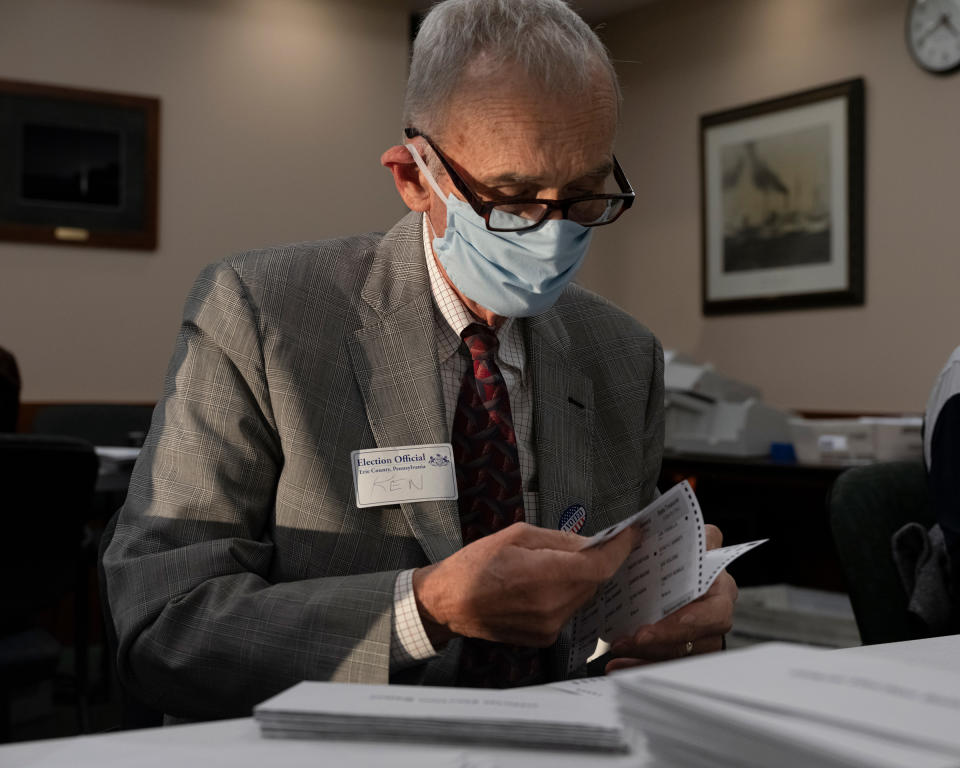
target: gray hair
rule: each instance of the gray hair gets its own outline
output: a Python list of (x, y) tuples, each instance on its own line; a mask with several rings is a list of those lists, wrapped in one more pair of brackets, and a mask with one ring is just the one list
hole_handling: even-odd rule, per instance
[(578, 95), (593, 87), (598, 72), (608, 74), (619, 105), (620, 95), (616, 74), (605, 47), (593, 30), (562, 0), (445, 0), (434, 5), (423, 21), (415, 40), (405, 96), (403, 116), (405, 127), (415, 127), (427, 133), (442, 131), (447, 108), (469, 66), (480, 60), (517, 65), (548, 94)]

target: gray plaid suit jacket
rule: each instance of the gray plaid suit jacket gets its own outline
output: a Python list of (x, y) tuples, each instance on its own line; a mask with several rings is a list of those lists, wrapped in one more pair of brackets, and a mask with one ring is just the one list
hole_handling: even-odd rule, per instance
[[(249, 252), (206, 268), (190, 292), (162, 396), (103, 563), (117, 637), (120, 679), (147, 703), (176, 717), (205, 718), (248, 715), (253, 704), (303, 679), (388, 683), (394, 582), (399, 571), (441, 560), (462, 546), (456, 501), (356, 509), (349, 453), (354, 449), (449, 442), (434, 340), (434, 308), (423, 251), (420, 214), (409, 214), (387, 233)], [(542, 526), (555, 529), (563, 510), (577, 501), (588, 509), (584, 535), (613, 523), (652, 500), (661, 460), (663, 433), (662, 349), (651, 333), (617, 307), (573, 285), (550, 311), (522, 322), (533, 389), (538, 499)], [(394, 682), (451, 683), (455, 678), (460, 644), (452, 641), (438, 658), (392, 677)], [(563, 637), (555, 649), (556, 675), (566, 666)]]

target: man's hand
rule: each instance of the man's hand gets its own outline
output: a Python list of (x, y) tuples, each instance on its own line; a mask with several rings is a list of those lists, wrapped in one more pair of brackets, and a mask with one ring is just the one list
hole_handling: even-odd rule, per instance
[(575, 534), (544, 529), (524, 523), (515, 523), (500, 531), (477, 540), (440, 562), (414, 571), (413, 586), (419, 612), (431, 642), (440, 646), (456, 634), (518, 645), (544, 647), (551, 645), (574, 612), (595, 593), (598, 587), (613, 576), (634, 546), (637, 534), (631, 527), (598, 547), (583, 550), (584, 538)]
[[(678, 610), (655, 624), (642, 627), (631, 637), (616, 641), (610, 649), (614, 658), (606, 665), (606, 673), (649, 663), (720, 650), (723, 644), (723, 636), (732, 626), (733, 608), (738, 592), (735, 580), (724, 570), (711, 587), (702, 597)], [(707, 549), (715, 549), (722, 545), (722, 534), (716, 526), (706, 525)]]

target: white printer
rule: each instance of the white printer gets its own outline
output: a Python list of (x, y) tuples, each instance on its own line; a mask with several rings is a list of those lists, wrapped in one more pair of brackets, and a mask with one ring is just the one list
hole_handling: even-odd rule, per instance
[(702, 364), (668, 349), (664, 352), (665, 366), (664, 372), (666, 417), (665, 430), (665, 448), (671, 451), (744, 457), (769, 455), (771, 442), (790, 442), (789, 414), (761, 403), (761, 393), (757, 388), (720, 375), (708, 364)]

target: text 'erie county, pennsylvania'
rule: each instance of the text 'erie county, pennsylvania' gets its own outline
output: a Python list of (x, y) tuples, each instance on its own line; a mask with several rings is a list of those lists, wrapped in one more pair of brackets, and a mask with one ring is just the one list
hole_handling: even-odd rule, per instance
[(351, 452), (351, 460), (355, 494), (358, 508), (423, 501), (457, 499), (456, 477), (451, 443), (356, 450)]
[(707, 551), (703, 518), (695, 495), (688, 482), (684, 481), (662, 495), (638, 513), (586, 540), (584, 547), (598, 546), (631, 525), (640, 528), (640, 540), (612, 579), (600, 588), (595, 597), (579, 610), (571, 622), (571, 652), (568, 665), (570, 673), (590, 658), (599, 647), (601, 653), (610, 643), (633, 634), (642, 626), (654, 623), (703, 595), (729, 563), (766, 540), (755, 541)]

